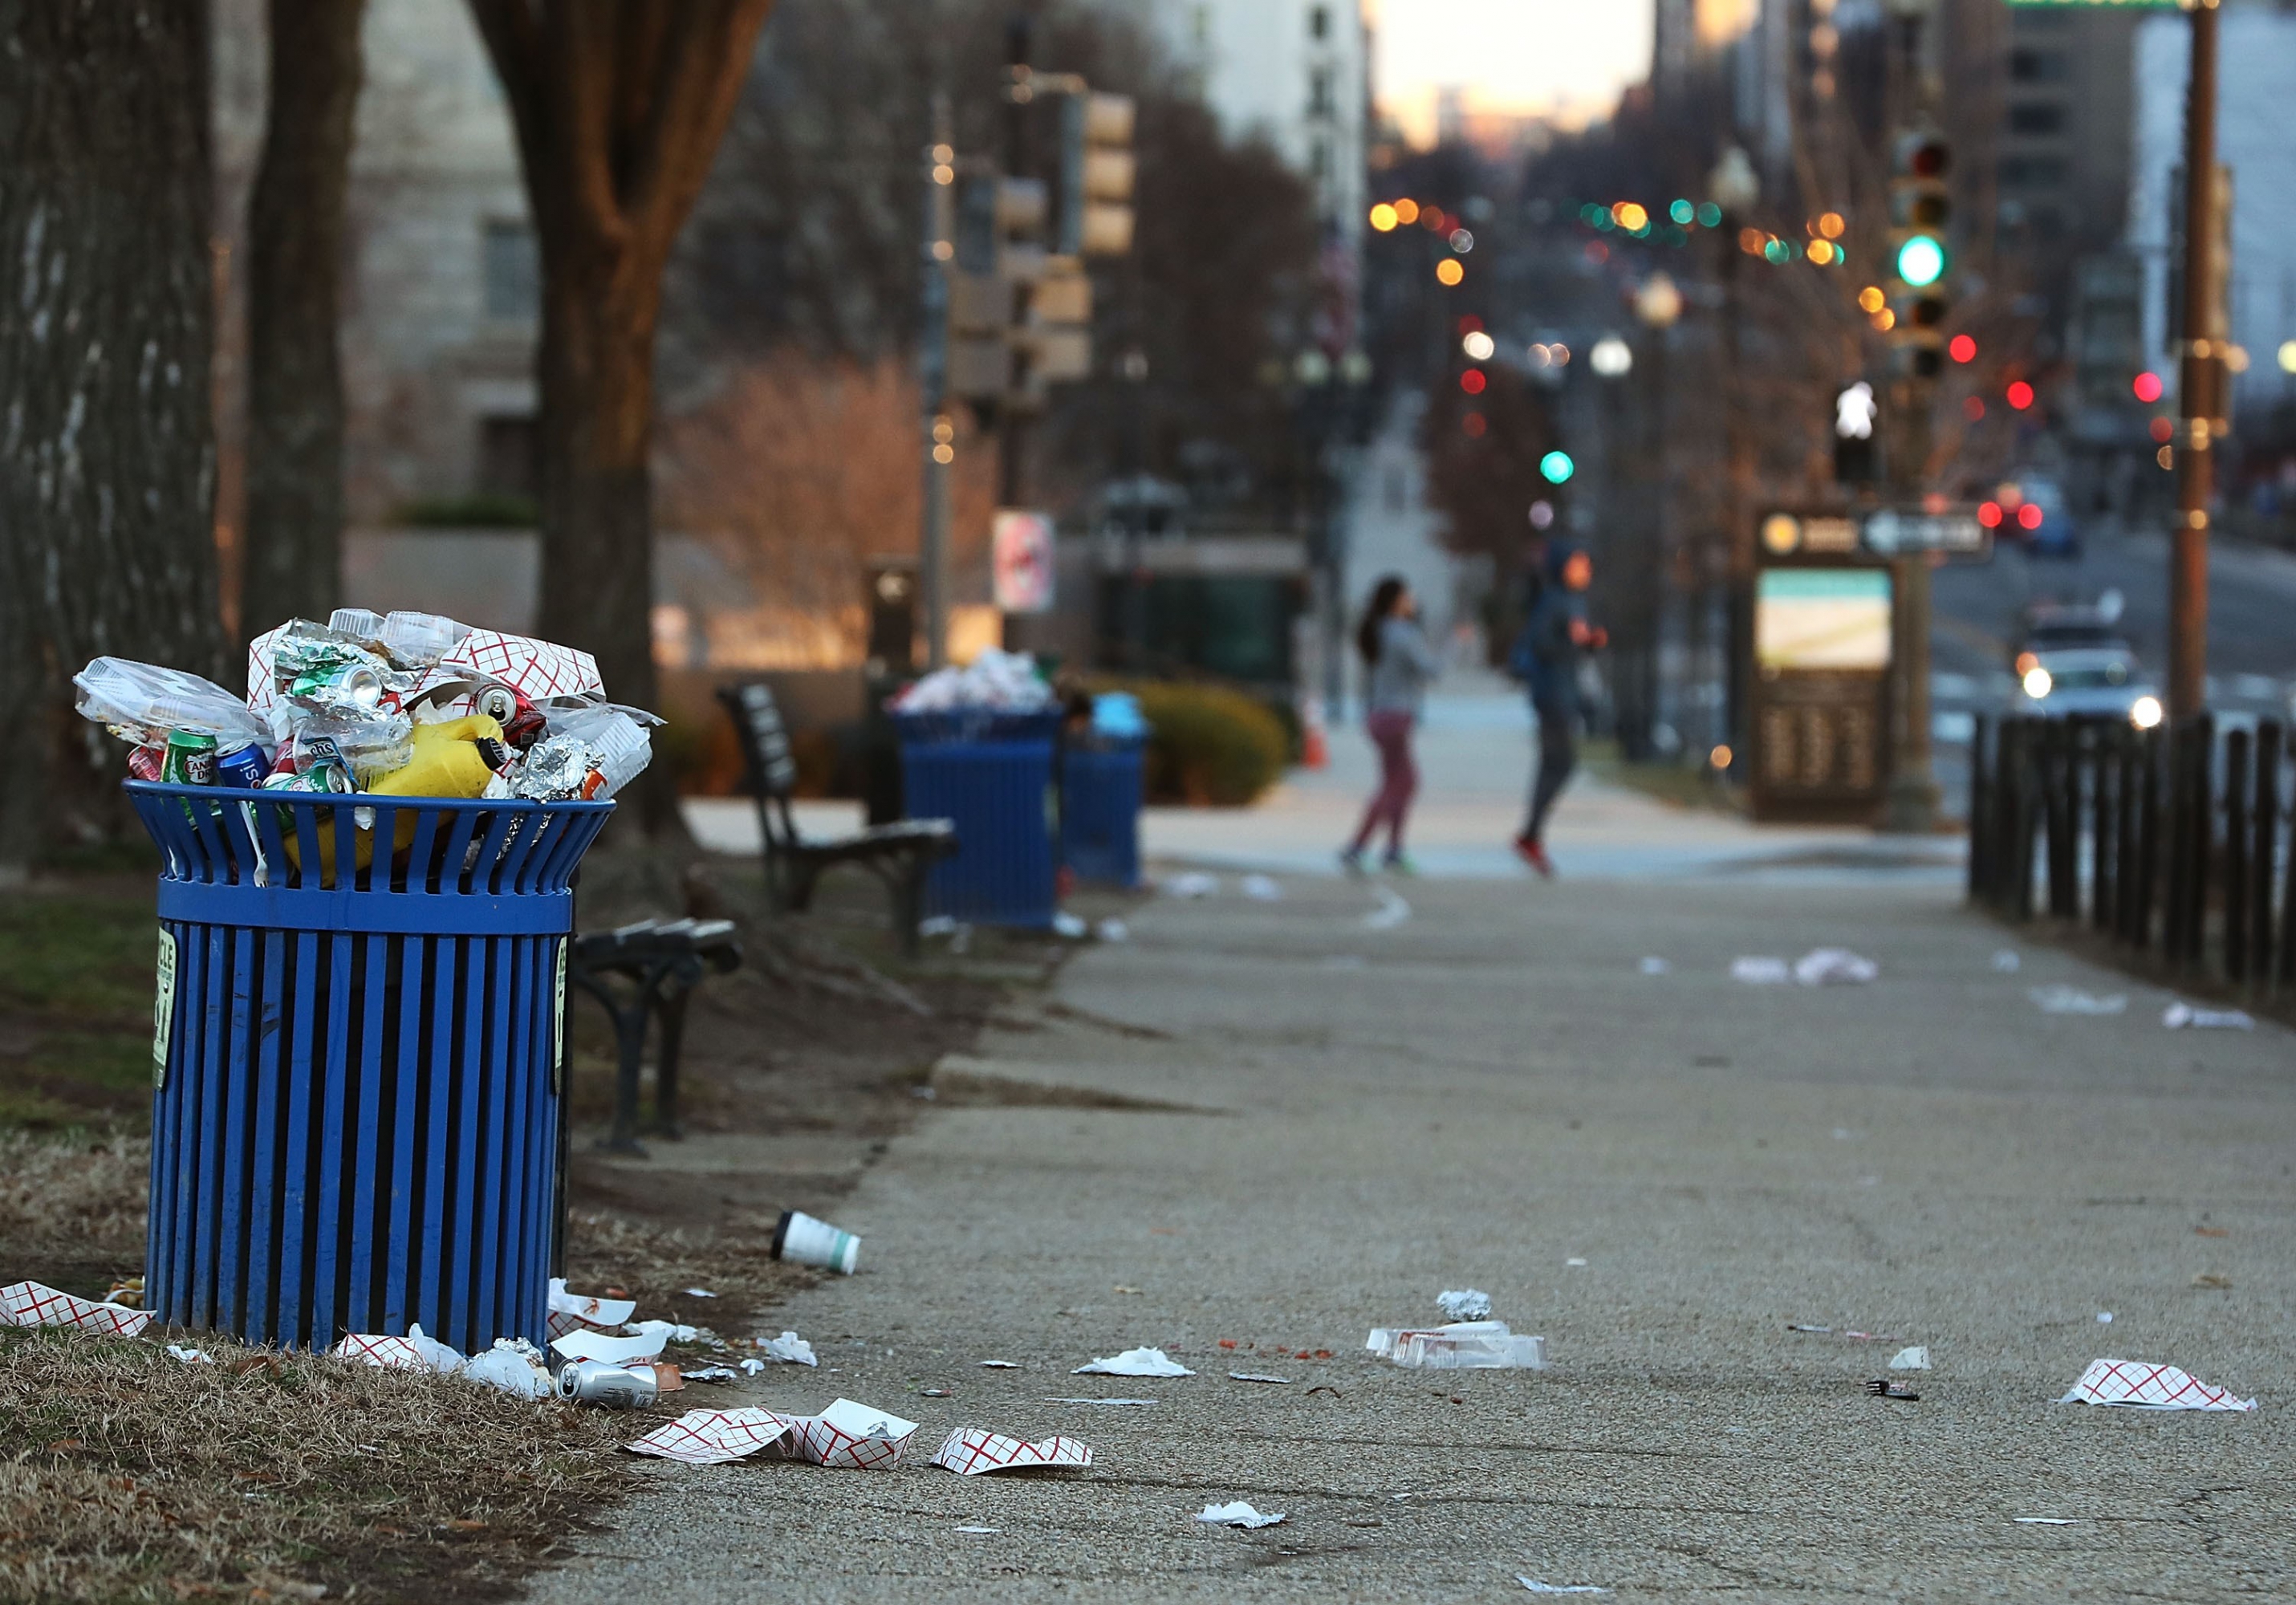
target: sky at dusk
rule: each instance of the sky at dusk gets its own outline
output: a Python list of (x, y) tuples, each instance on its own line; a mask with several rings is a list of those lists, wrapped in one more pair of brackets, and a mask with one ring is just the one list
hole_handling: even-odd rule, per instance
[(1374, 28), (1374, 88), (1381, 104), (1417, 143), (1432, 139), (1437, 92), (1447, 86), (1461, 87), (1470, 110), (1553, 115), (1571, 123), (1606, 112), (1624, 86), (1647, 77), (1652, 32), (1652, 0), (1368, 0), (1367, 12)]

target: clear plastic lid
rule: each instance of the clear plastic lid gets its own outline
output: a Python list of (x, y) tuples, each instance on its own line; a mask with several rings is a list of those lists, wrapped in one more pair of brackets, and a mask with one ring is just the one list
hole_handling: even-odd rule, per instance
[(102, 725), (128, 740), (147, 744), (164, 741), (169, 730), (198, 731), (215, 736), (219, 751), (232, 752), (250, 744), (268, 744), (271, 734), (239, 698), (209, 680), (173, 668), (111, 657), (99, 657), (74, 677), (77, 709), (84, 717)]

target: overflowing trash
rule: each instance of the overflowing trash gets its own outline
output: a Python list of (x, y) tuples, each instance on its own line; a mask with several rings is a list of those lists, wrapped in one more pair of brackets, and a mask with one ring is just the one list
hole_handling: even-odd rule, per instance
[(1031, 1443), (978, 1428), (961, 1428), (953, 1432), (933, 1455), (930, 1463), (964, 1477), (1004, 1471), (1036, 1471), (1082, 1470), (1093, 1465), (1093, 1450), (1080, 1441), (1056, 1436)]
[(2178, 1000), (2169, 1003), (2164, 1011), (2161, 1024), (2168, 1028), (2219, 1028), (2248, 1031), (2255, 1029), (2255, 1020), (2246, 1011), (2239, 1010), (2212, 1010), (2197, 1008)]
[[(324, 624), (297, 618), (260, 634), (250, 643), (245, 700), (195, 675), (120, 658), (97, 657), (75, 676), (78, 711), (133, 745), (127, 765), (135, 779), (250, 790), (453, 798), (591, 800), (613, 797), (649, 765), (653, 715), (609, 703), (593, 657), (570, 648), (498, 631), (475, 629), (435, 614), (337, 609)], [(393, 850), (408, 850), (415, 824), (407, 817)], [(371, 823), (362, 820), (361, 855), (372, 853)]]
[(2115, 994), (2097, 995), (2064, 984), (2029, 989), (2028, 997), (2043, 1013), (2056, 1015), (2105, 1016), (2120, 1014), (2125, 1009), (2128, 1000), (2124, 995)]
[(2258, 1405), (2254, 1397), (2241, 1401), (2227, 1390), (2201, 1382), (2175, 1366), (2103, 1358), (2095, 1360), (2060, 1402), (2163, 1411), (2253, 1412)]
[(849, 1275), (855, 1272), (860, 1239), (808, 1215), (791, 1210), (782, 1213), (770, 1246), (774, 1259), (833, 1269)]
[(113, 1304), (82, 1298), (29, 1280), (0, 1288), (0, 1324), (27, 1328), (68, 1327), (98, 1335), (127, 1338), (138, 1337), (152, 1319), (152, 1313)]
[(1194, 1519), (1198, 1523), (1251, 1529), (1275, 1525), (1286, 1519), (1285, 1512), (1262, 1513), (1247, 1502), (1237, 1501), (1223, 1504), (1208, 1504)]
[(1071, 1374), (1094, 1374), (1122, 1376), (1176, 1378), (1197, 1374), (1169, 1358), (1160, 1348), (1137, 1347), (1115, 1355), (1099, 1358), (1076, 1369)]
[(1366, 1350), (1401, 1367), (1418, 1369), (1545, 1369), (1546, 1361), (1543, 1337), (1513, 1333), (1505, 1321), (1480, 1320), (1455, 1322), (1433, 1329), (1374, 1329), (1367, 1339)]
[(1489, 1296), (1478, 1289), (1447, 1290), (1439, 1293), (1436, 1303), (1448, 1319), (1455, 1322), (1480, 1320), (1488, 1317), (1492, 1307)]
[(1029, 655), (985, 647), (969, 665), (946, 667), (926, 675), (888, 700), (888, 709), (899, 715), (977, 709), (1013, 712), (1041, 711), (1054, 707), (1057, 697)]

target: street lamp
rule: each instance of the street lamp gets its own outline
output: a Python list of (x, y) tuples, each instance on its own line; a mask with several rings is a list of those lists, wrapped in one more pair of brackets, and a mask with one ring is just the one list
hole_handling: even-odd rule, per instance
[(1622, 378), (1632, 370), (1634, 360), (1632, 348), (1624, 339), (1614, 333), (1608, 333), (1599, 339), (1590, 351), (1588, 361), (1593, 371), (1597, 376), (1606, 379)]
[[(1742, 367), (1739, 275), (1743, 256), (1734, 239), (1740, 225), (1761, 201), (1760, 177), (1745, 151), (1734, 144), (1725, 150), (1708, 180), (1708, 194), (1720, 212), (1715, 227), (1721, 293), (1722, 405), (1727, 466), (1720, 544), (1727, 563), (1726, 626), (1723, 655), (1723, 722), (1718, 743), (1738, 754), (1748, 750), (1746, 717), (1755, 561), (1750, 504), (1753, 476), (1753, 450), (1739, 389)], [(1702, 666), (1710, 610), (1702, 599), (1692, 607), (1692, 659)], [(1702, 590), (1709, 579), (1710, 566), (1701, 562), (1696, 570)]]

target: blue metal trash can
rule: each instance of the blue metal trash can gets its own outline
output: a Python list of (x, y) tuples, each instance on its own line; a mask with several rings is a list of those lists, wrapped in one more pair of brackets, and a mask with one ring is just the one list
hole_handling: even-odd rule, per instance
[(1053, 751), (1061, 716), (1055, 711), (1023, 714), (967, 710), (898, 716), (905, 807), (911, 818), (947, 818), (955, 822), (958, 848), (931, 869), (925, 884), (924, 913), (975, 922), (1042, 929), (1051, 927), (1056, 908), (1055, 859), (1053, 838)]
[(403, 1335), (410, 1324), (468, 1354), (514, 1335), (542, 1344), (557, 1213), (567, 942), (574, 922), (571, 876), (613, 805), (394, 798), (129, 782), (129, 798), (162, 854), (145, 1304), (167, 1322), (285, 1347), (325, 1348), (350, 1331)]
[(1144, 748), (1141, 742), (1102, 740), (1069, 745), (1062, 757), (1062, 860), (1080, 879), (1134, 888), (1140, 883), (1139, 828), (1144, 791)]

